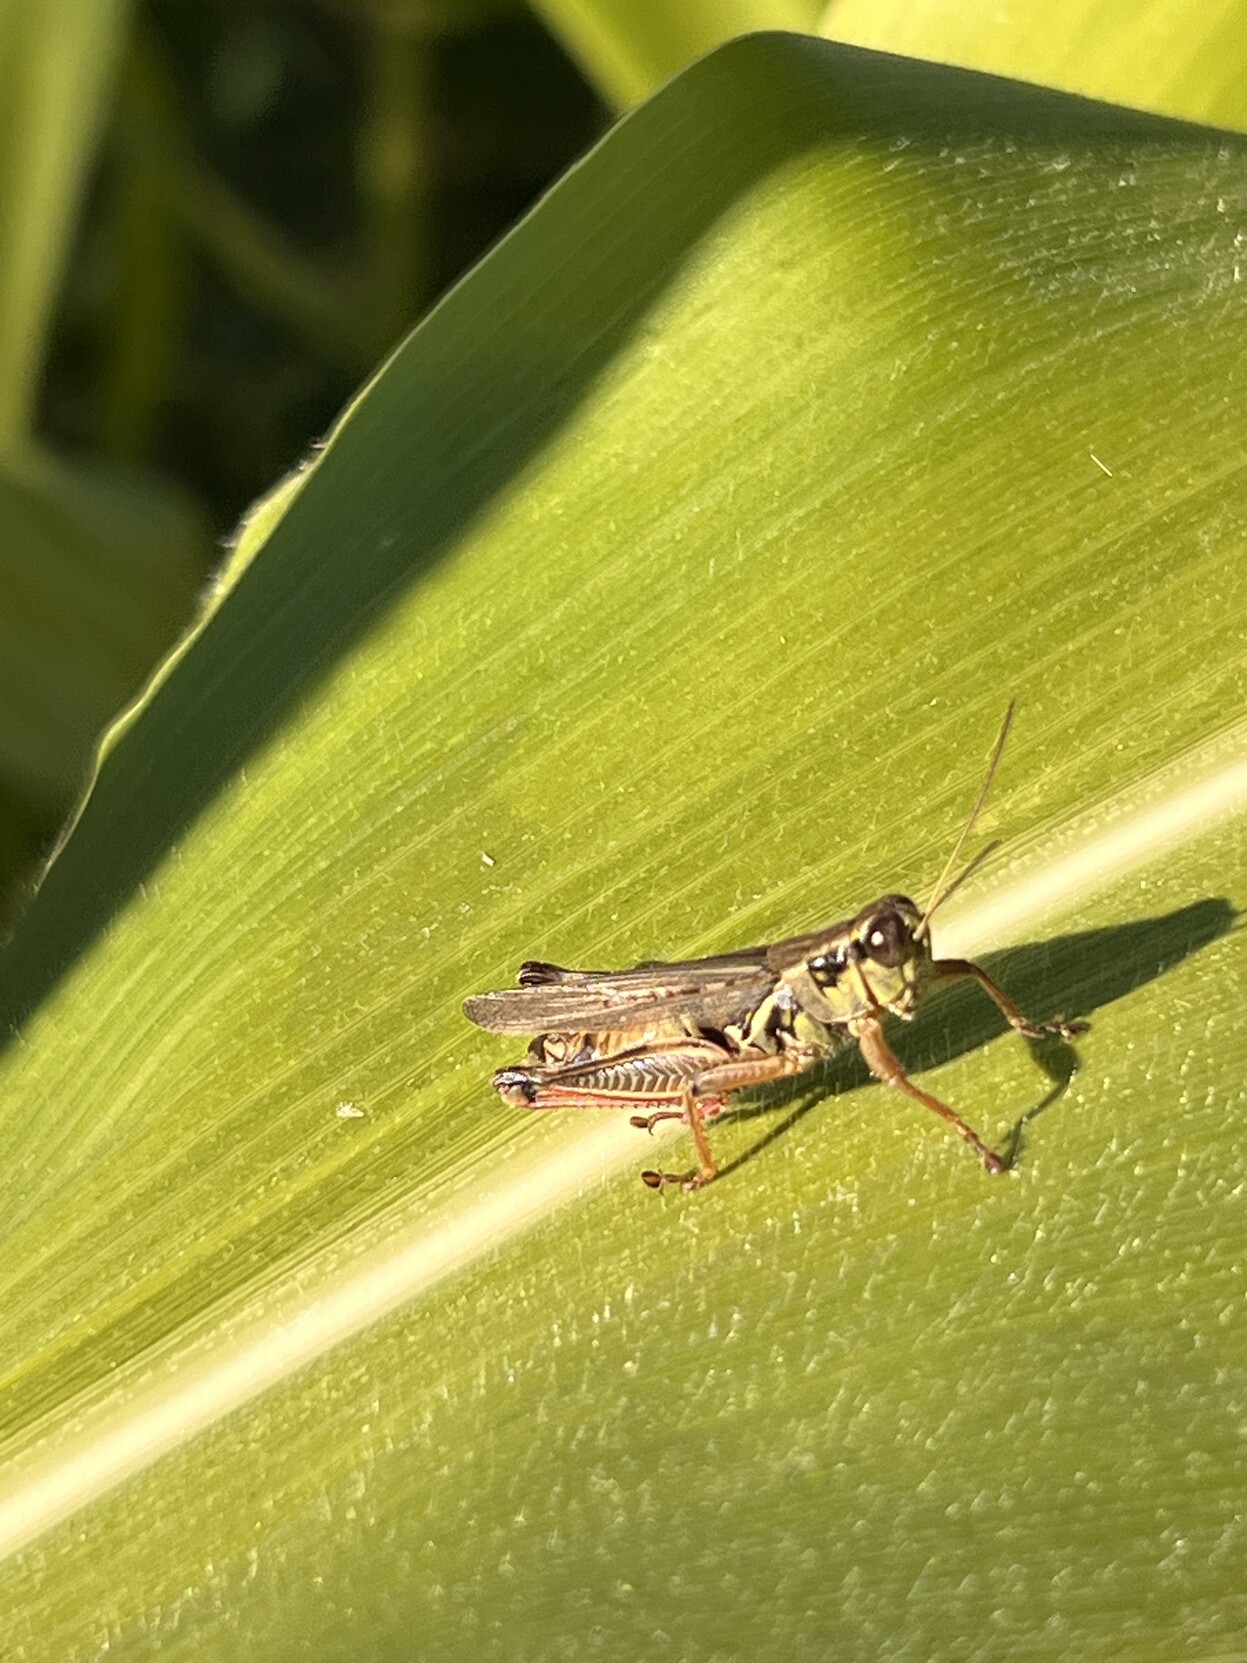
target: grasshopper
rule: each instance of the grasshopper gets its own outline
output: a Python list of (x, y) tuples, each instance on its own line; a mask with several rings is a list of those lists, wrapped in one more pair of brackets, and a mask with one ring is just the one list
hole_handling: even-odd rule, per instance
[(462, 1007), (470, 1021), (497, 1034), (534, 1035), (524, 1062), (495, 1071), (492, 1083), (507, 1103), (537, 1109), (586, 1106), (634, 1110), (630, 1124), (647, 1131), (672, 1118), (688, 1124), (696, 1150), (698, 1169), (683, 1174), (646, 1170), (640, 1176), (651, 1188), (697, 1189), (713, 1181), (718, 1171), (705, 1127), (743, 1090), (799, 1074), (855, 1042), (873, 1077), (907, 1094), (942, 1118), (979, 1156), (988, 1172), (1001, 1173), (1007, 1164), (955, 1110), (911, 1080), (885, 1038), (884, 1017), (911, 1020), (928, 991), (970, 977), (992, 998), (1012, 1028), (1024, 1036), (1072, 1038), (1088, 1029), (1082, 1022), (1031, 1022), (983, 968), (965, 959), (934, 959), (929, 931), (933, 915), (995, 849), (991, 843), (953, 878), (962, 851), (983, 808), (1006, 743), (1016, 707), (1010, 702), (978, 796), (925, 910), (902, 894), (886, 894), (848, 919), (791, 939), (690, 961), (645, 964), (623, 971), (574, 970), (535, 960), (521, 965), (517, 988), (471, 996)]

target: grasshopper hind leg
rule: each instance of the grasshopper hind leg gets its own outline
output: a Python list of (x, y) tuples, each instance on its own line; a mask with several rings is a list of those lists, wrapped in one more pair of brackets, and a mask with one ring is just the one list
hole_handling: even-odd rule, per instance
[(642, 1180), (653, 1189), (675, 1185), (691, 1191), (712, 1181), (718, 1171), (703, 1122), (722, 1112), (727, 1099), (711, 1091), (701, 1095), (695, 1087), (732, 1059), (721, 1045), (707, 1038), (674, 1035), (619, 1051), (604, 1046), (596, 1055), (586, 1043), (573, 1061), (565, 1061), (568, 1050), (578, 1050), (558, 1035), (538, 1038), (523, 1063), (496, 1070), (492, 1084), (509, 1105), (537, 1110), (563, 1107), (632, 1109), (631, 1124), (651, 1132), (664, 1120), (673, 1119), (688, 1124), (696, 1146), (697, 1170), (682, 1174), (646, 1170)]
[(678, 1187), (690, 1192), (711, 1183), (719, 1173), (705, 1124), (723, 1112), (736, 1092), (806, 1070), (817, 1057), (804, 1051), (742, 1055), (709, 1038), (672, 1034), (620, 1051), (604, 1048), (597, 1054), (553, 1066), (543, 1060), (553, 1048), (545, 1038), (523, 1063), (495, 1071), (493, 1086), (510, 1105), (532, 1109), (597, 1108), (633, 1109), (632, 1124), (650, 1131), (663, 1119), (677, 1119), (687, 1123), (696, 1148), (697, 1169), (680, 1174), (648, 1169), (640, 1175), (649, 1188)]

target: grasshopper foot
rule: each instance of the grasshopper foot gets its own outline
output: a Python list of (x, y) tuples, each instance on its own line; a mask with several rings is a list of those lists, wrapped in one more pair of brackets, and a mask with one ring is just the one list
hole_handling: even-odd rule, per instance
[(1090, 1024), (1084, 1021), (1067, 1022), (1055, 1020), (1044, 1023), (1027, 1023), (1019, 1027), (1018, 1031), (1026, 1038), (1037, 1040), (1054, 1036), (1066, 1040), (1071, 1040), (1090, 1031)]
[(656, 1124), (669, 1119), (682, 1120), (684, 1116), (682, 1111), (674, 1110), (664, 1110), (654, 1112), (648, 1116), (636, 1115), (630, 1117), (630, 1124), (637, 1129), (646, 1130), (652, 1135)]
[(650, 1169), (641, 1172), (641, 1179), (649, 1188), (661, 1191), (669, 1186), (677, 1186), (688, 1193), (703, 1187), (713, 1179), (715, 1173), (689, 1172), (681, 1174), (665, 1173)]

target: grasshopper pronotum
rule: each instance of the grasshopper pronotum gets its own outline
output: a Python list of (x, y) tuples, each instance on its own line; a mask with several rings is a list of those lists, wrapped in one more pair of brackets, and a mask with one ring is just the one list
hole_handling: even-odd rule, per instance
[(705, 1126), (739, 1091), (802, 1072), (855, 1042), (872, 1075), (936, 1112), (977, 1152), (989, 1172), (1002, 1172), (1006, 1164), (952, 1108), (911, 1081), (885, 1039), (884, 1016), (910, 1020), (932, 987), (970, 977), (993, 999), (1014, 1030), (1031, 1039), (1054, 1034), (1067, 1039), (1086, 1031), (1085, 1022), (1031, 1022), (982, 968), (967, 960), (933, 958), (929, 927), (934, 913), (996, 847), (991, 844), (952, 877), (998, 768), (1015, 710), (1010, 703), (977, 799), (925, 910), (900, 893), (884, 895), (851, 918), (781, 942), (691, 961), (644, 965), (620, 972), (568, 969), (535, 960), (521, 965), (518, 987), (468, 998), (463, 1009), (472, 1022), (495, 1033), (535, 1035), (524, 1062), (495, 1071), (492, 1083), (508, 1103), (532, 1108), (603, 1107), (634, 1110), (631, 1124), (646, 1130), (669, 1118), (688, 1124), (696, 1146), (698, 1169), (686, 1174), (644, 1171), (641, 1178), (654, 1189), (673, 1183), (691, 1191), (712, 1181), (718, 1172)]

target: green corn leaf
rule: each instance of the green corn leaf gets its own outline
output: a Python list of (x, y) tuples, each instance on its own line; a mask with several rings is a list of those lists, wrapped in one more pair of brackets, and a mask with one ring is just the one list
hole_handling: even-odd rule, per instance
[[(91, 797), (0, 964), (6, 1048), (0, 1067), (5, 1162), (0, 1603), (12, 1657), (336, 1658), (1229, 1657), (1243, 1634), (1242, 1021), (1245, 761), (1247, 153), (1241, 140), (995, 80), (796, 38), (756, 37), (713, 54), (619, 126), (431, 316), (344, 413), (323, 454), (258, 517), (203, 624), (110, 737)], [(910, 1069), (1019, 1160), (991, 1179), (934, 1118), (844, 1060), (792, 1090), (747, 1099), (714, 1130), (724, 1178), (695, 1197), (643, 1191), (635, 1170), (688, 1158), (603, 1114), (530, 1116), (499, 1103), (487, 1076), (519, 1051), (461, 1019), (464, 995), (508, 982), (525, 956), (599, 965), (708, 952), (816, 926), (892, 888), (925, 895), (960, 829), (1008, 698), (1020, 714), (982, 829), (1005, 853), (938, 919), (936, 948), (981, 955), (1028, 1012), (1089, 1018), (1077, 1055), (1026, 1048), (971, 991), (938, 996), (897, 1043)]]
[(1243, 129), (1247, 124), (1247, 99), (1242, 68), (1247, 52), (1247, 9), (1241, 0), (1208, 0), (1195, 7), (1182, 0), (1115, 0), (1089, 7), (1084, 0), (1062, 0), (1040, 7), (1023, 0), (995, 0), (989, 5), (964, 4), (954, 0), (829, 0), (820, 25), (824, 34), (841, 41), (1021, 78), (1182, 118)]

